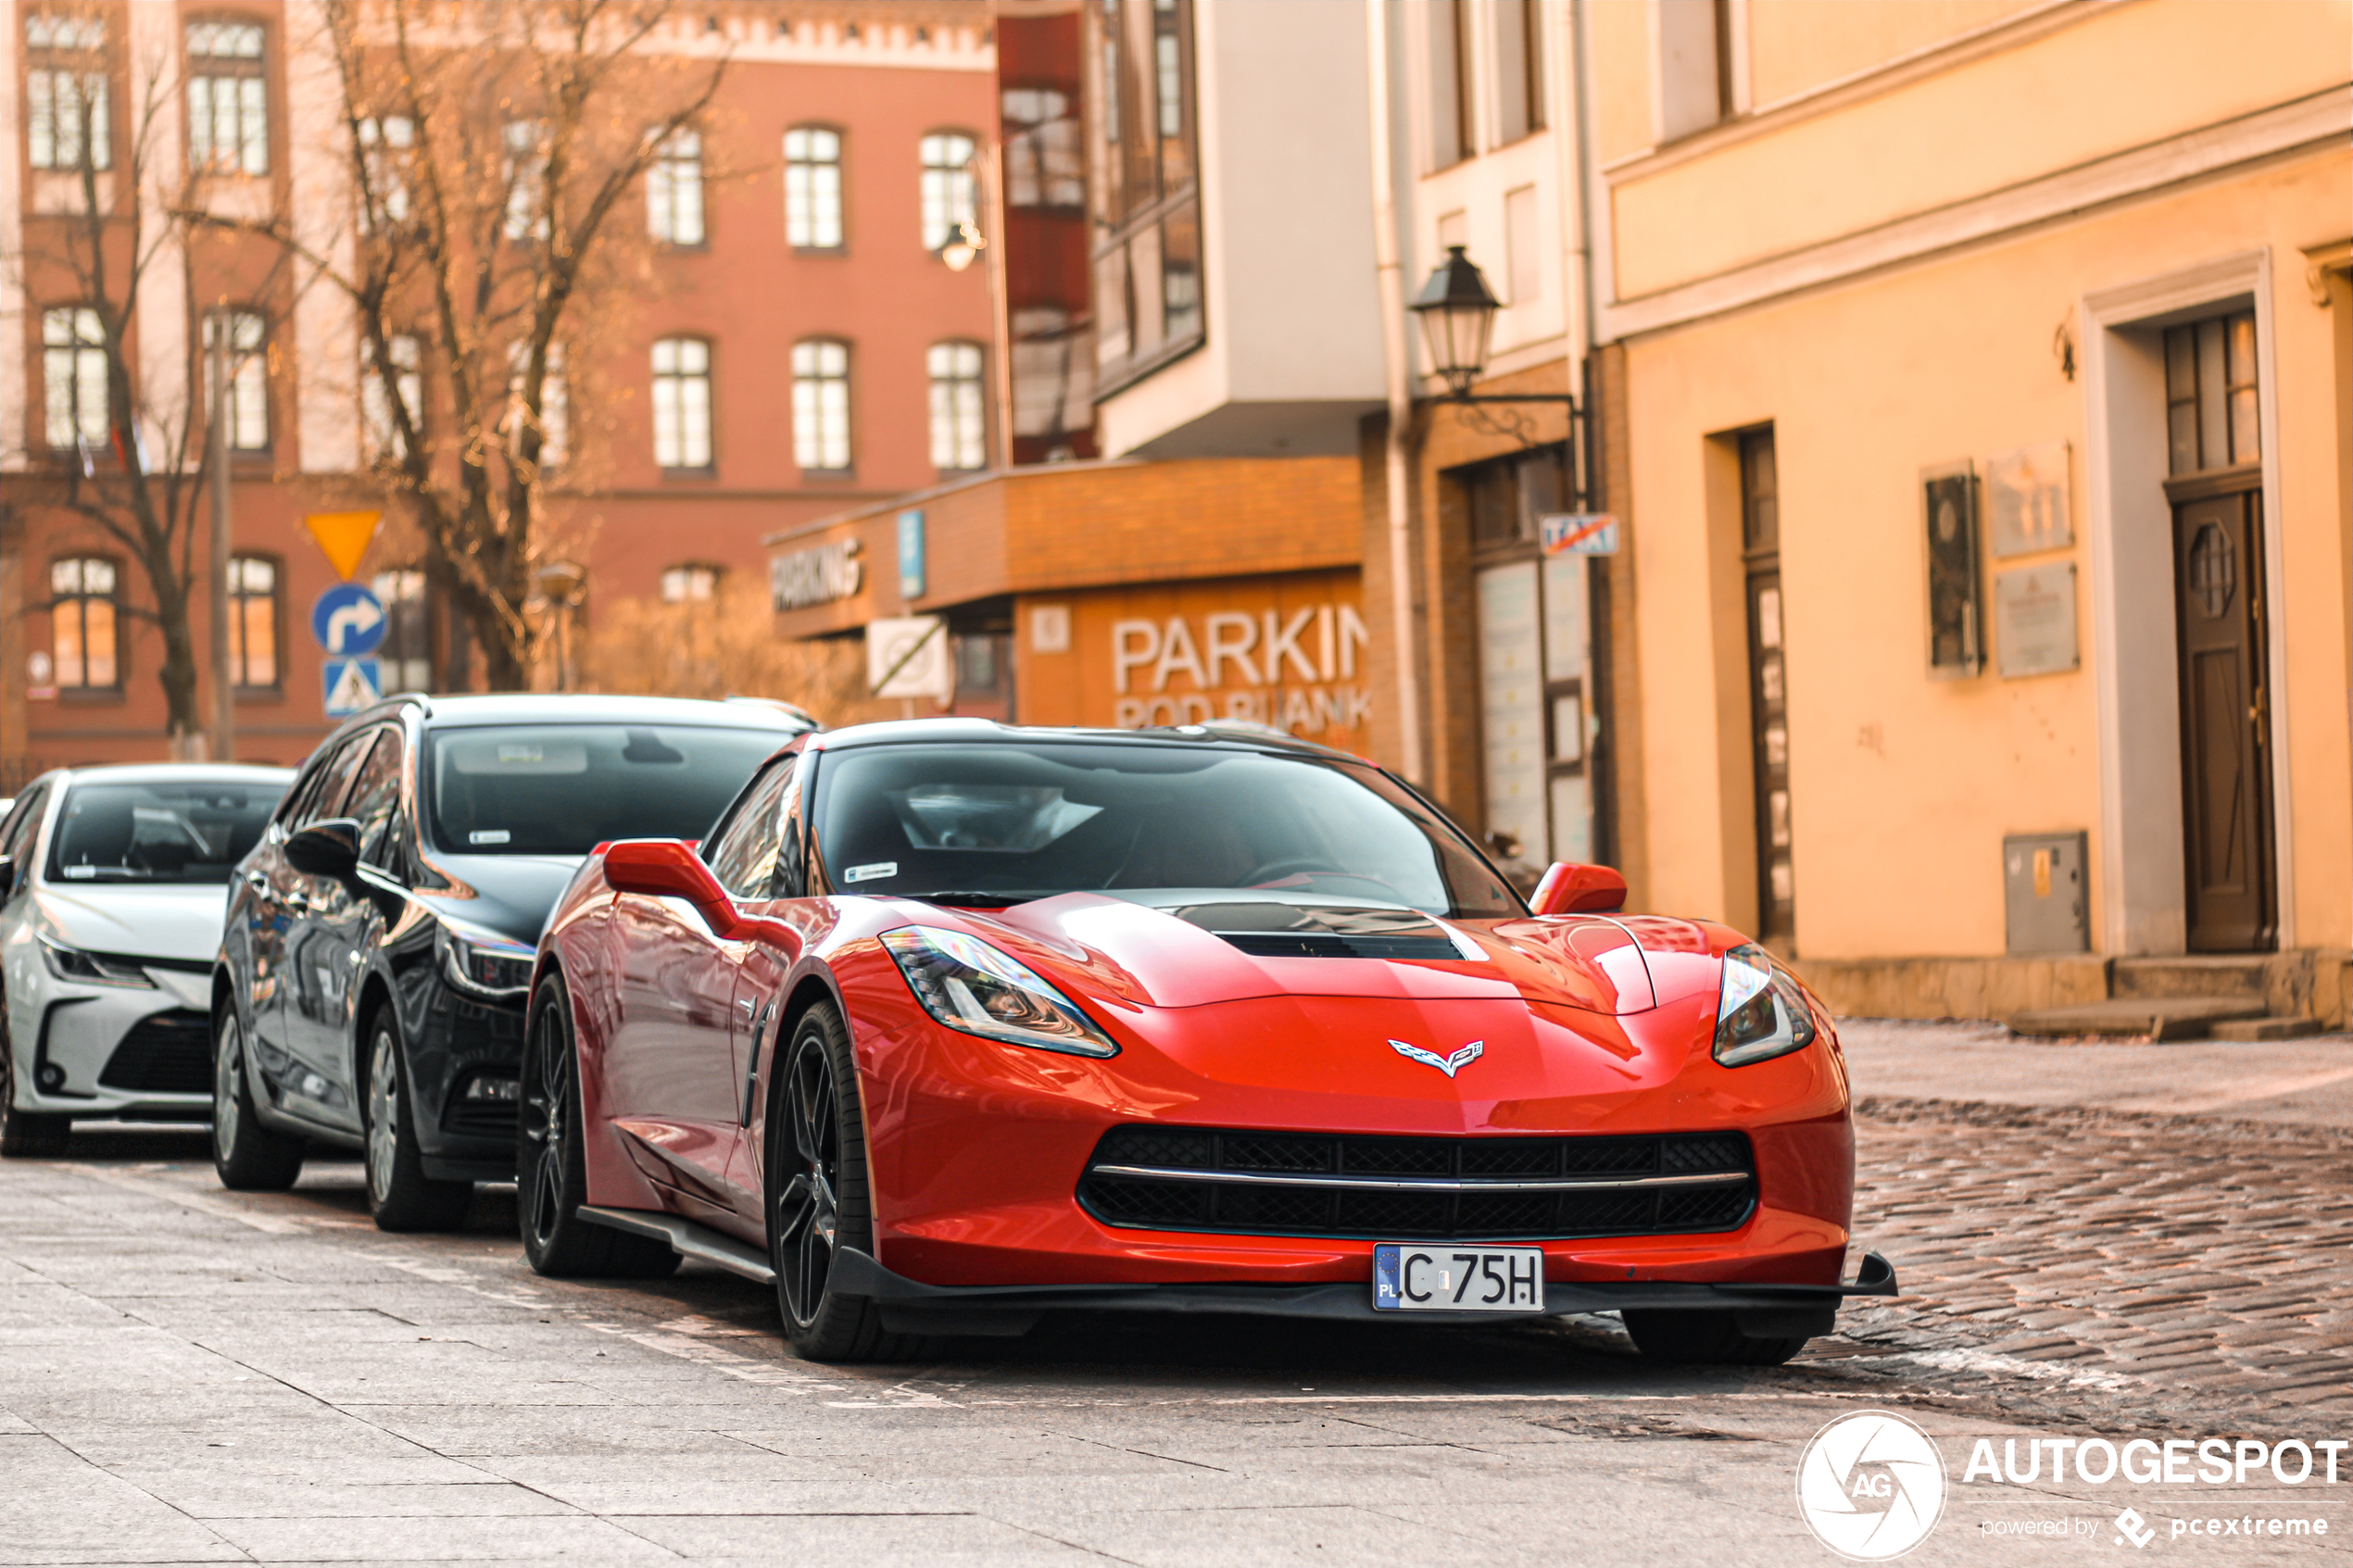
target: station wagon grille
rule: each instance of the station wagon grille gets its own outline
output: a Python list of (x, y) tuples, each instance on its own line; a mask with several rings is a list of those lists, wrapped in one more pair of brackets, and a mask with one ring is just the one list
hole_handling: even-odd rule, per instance
[(1723, 1232), (1743, 1224), (1755, 1208), (1756, 1187), (1751, 1146), (1741, 1133), (1524, 1138), (1406, 1137), (1127, 1126), (1113, 1129), (1099, 1144), (1077, 1190), (1082, 1207), (1106, 1224), (1126, 1228), (1374, 1239), (1545, 1239), (1579, 1236)]

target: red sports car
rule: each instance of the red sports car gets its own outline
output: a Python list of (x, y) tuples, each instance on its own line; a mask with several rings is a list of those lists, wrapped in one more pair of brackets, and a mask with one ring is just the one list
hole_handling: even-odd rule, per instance
[(522, 1242), (543, 1274), (660, 1275), (692, 1255), (774, 1284), (791, 1343), (812, 1360), (890, 1358), (934, 1334), (1020, 1334), (1045, 1310), (1158, 1310), (1457, 1322), (1615, 1310), (1645, 1355), (1769, 1365), (1831, 1328), (1842, 1295), (1894, 1293), (1893, 1270), (1851, 1243), (1852, 1140), (1843, 1060), (1822, 1006), (1763, 949), (1712, 922), (1617, 914), (1626, 884), (1606, 868), (1554, 866), (1529, 905), (1441, 810), (1371, 763), (1309, 744), (1199, 727), (1132, 733), (1029, 730), (950, 720), (869, 725), (800, 738), (760, 771), (702, 844), (638, 840), (599, 847), (552, 913), (538, 953), (522, 1081), (518, 1176)]

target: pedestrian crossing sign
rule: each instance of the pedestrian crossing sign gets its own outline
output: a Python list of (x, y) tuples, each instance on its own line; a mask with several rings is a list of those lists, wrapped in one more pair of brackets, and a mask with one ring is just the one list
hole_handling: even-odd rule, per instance
[(325, 713), (331, 717), (344, 717), (359, 711), (380, 700), (384, 691), (381, 660), (371, 658), (328, 659), (322, 664)]

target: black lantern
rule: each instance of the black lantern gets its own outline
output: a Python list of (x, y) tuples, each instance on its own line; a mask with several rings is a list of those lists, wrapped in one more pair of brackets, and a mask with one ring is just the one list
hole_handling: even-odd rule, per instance
[(1432, 365), (1455, 397), (1465, 397), (1487, 361), (1493, 318), (1500, 306), (1478, 268), (1468, 260), (1463, 245), (1447, 246), (1447, 258), (1435, 269), (1410, 308), (1422, 321)]

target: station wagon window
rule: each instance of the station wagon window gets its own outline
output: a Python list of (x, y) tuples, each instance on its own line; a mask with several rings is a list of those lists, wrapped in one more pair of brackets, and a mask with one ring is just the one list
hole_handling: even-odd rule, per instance
[(387, 728), (376, 732), (378, 738), (352, 784), (349, 801), (339, 814), (355, 819), (359, 822), (361, 859), (381, 869), (389, 867), (397, 836), (394, 831), (403, 774), (404, 746), (398, 730)]
[(283, 818), (290, 833), (333, 817), (335, 806), (343, 799), (346, 785), (366, 748), (367, 737), (362, 735), (345, 741), (334, 753), (299, 785)]

